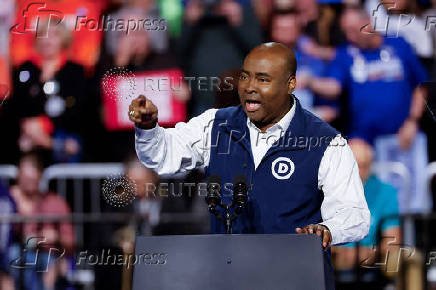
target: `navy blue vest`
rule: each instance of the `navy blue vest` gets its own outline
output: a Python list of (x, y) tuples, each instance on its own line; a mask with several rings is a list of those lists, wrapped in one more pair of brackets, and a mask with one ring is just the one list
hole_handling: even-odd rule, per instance
[[(282, 136), (268, 151), (256, 169), (254, 163), (252, 155), (249, 130), (247, 126), (247, 117), (241, 105), (218, 110), (213, 123), (211, 140), (210, 162), (206, 170), (206, 176), (218, 175), (222, 178), (221, 194), (224, 202), (229, 203), (232, 198), (232, 185), (234, 178), (237, 174), (244, 174), (249, 184), (249, 200), (246, 208), (233, 225), (233, 233), (295, 233), (295, 228), (317, 223), (322, 221), (320, 209), (324, 194), (318, 188), (318, 169), (325, 150), (332, 140), (338, 133), (335, 129), (301, 107), (299, 102), (295, 97), (296, 112), (287, 130)], [(225, 226), (212, 215), (211, 220), (211, 233), (225, 233)], [(331, 280), (331, 265), (328, 275), (327, 280)]]

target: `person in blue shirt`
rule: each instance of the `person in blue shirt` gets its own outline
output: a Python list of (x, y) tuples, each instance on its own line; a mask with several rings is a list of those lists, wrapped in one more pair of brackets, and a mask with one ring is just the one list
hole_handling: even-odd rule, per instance
[[(376, 153), (376, 162), (401, 162), (409, 169), (411, 187), (399, 192), (399, 205), (401, 213), (408, 212), (420, 213), (429, 211), (432, 203), (430, 196), (427, 192), (424, 169), (427, 165), (427, 151), (426, 136), (419, 131), (419, 121), (425, 109), (425, 90), (418, 85), (427, 80), (427, 73), (412, 49), (406, 41), (400, 37), (395, 38), (383, 36), (374, 31), (367, 25), (370, 21), (370, 17), (364, 11), (357, 8), (350, 8), (345, 11), (341, 19), (341, 26), (346, 36), (348, 43), (338, 48), (336, 56), (330, 66), (328, 78), (313, 79), (310, 87), (327, 98), (333, 99), (345, 92), (347, 104), (346, 110), (349, 115), (349, 126), (347, 134), (348, 138), (361, 138), (374, 146)], [(398, 189), (405, 188), (405, 182), (397, 179), (393, 176), (385, 176)]]
[[(349, 143), (358, 164), (360, 176), (364, 185), (364, 193), (371, 215), (371, 221), (368, 235), (358, 243), (359, 249), (359, 253), (357, 253), (357, 243), (348, 243), (334, 248), (333, 252), (335, 256), (335, 268), (338, 272), (337, 276), (339, 280), (347, 280), (352, 276), (346, 275), (355, 273), (351, 270), (355, 267), (363, 265), (373, 268), (376, 262), (377, 253), (376, 252), (378, 242), (381, 243), (380, 253), (381, 261), (385, 261), (385, 257), (389, 257), (387, 266), (391, 271), (396, 265), (397, 249), (395, 245), (401, 244), (400, 226), (399, 221), (396, 217), (399, 213), (397, 190), (392, 186), (383, 182), (370, 171), (371, 166), (373, 159), (373, 149), (368, 143), (361, 139), (351, 139)], [(370, 276), (374, 279), (374, 271), (369, 270), (362, 276)], [(381, 227), (381, 240), (377, 242), (377, 233), (378, 227)], [(358, 254), (360, 265), (356, 265), (356, 254)], [(389, 250), (389, 256), (386, 255)]]
[(320, 98), (312, 91), (308, 85), (311, 78), (316, 77), (320, 77), (324, 75), (328, 66), (328, 61), (322, 59), (317, 55), (310, 51), (309, 47), (315, 46), (315, 41), (303, 33), (303, 25), (297, 10), (280, 10), (274, 13), (271, 17), (271, 28), (270, 37), (272, 41), (281, 43), (294, 50), (298, 64), (297, 79), (297, 86), (294, 92), (298, 97), (304, 109), (308, 110), (316, 115), (323, 120), (329, 123), (335, 119), (337, 115), (337, 105), (335, 100), (327, 100)]
[(403, 149), (409, 148), (417, 131), (417, 122), (421, 117), (424, 107), (422, 100), (422, 91), (417, 88), (420, 83), (427, 80), (427, 73), (412, 49), (406, 41), (400, 37), (394, 38), (384, 37), (375, 32), (361, 32), (360, 29), (371, 20), (365, 12), (355, 9), (348, 9), (343, 13), (341, 24), (347, 38), (348, 43), (338, 47), (335, 59), (331, 63), (328, 74), (329, 78), (312, 81), (312, 87), (321, 94), (328, 98), (335, 98), (344, 90), (348, 95), (351, 120), (349, 131), (349, 137), (357, 137), (372, 143), (377, 136), (387, 134), (397, 134)]

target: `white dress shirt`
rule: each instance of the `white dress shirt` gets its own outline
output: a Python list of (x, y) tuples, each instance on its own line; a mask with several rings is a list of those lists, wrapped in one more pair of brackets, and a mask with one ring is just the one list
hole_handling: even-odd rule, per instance
[[(362, 183), (359, 174), (358, 167), (352, 152), (345, 139), (338, 134), (330, 143), (323, 155), (318, 172), (318, 187), (324, 192), (324, 199), (321, 206), (322, 224), (328, 227), (332, 235), (332, 244), (339, 244), (358, 241), (364, 238), (369, 231), (370, 215), (364, 195)], [(135, 129), (135, 139), (137, 155), (144, 165), (155, 170), (159, 175), (171, 175), (188, 171), (195, 168), (208, 166), (210, 157), (211, 131), (217, 109), (209, 109), (200, 115), (193, 118), (187, 123), (183, 122), (176, 124), (175, 128), (164, 129), (158, 125), (154, 128), (149, 130)], [(247, 118), (247, 123), (250, 133), (250, 139), (254, 161), (256, 168), (270, 147), (287, 129), (295, 113), (295, 105), (278, 123), (268, 128), (264, 134)]]

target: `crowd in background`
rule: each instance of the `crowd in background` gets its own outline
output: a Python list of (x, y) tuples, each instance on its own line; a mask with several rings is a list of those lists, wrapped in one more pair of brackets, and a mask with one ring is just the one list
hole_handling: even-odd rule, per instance
[[(425, 169), (428, 163), (436, 160), (436, 97), (431, 82), (436, 76), (436, 29), (431, 20), (436, 14), (436, 0), (394, 0), (381, 3), (377, 0), (104, 0), (45, 0), (45, 5), (28, 9), (35, 0), (3, 0), (0, 9), (0, 164), (17, 164), (19, 171), (17, 183), (9, 188), (0, 186), (1, 213), (17, 212), (25, 216), (37, 213), (70, 214), (69, 204), (54, 193), (43, 195), (37, 190), (43, 168), (57, 163), (124, 162), (130, 177), (141, 183), (147, 182), (158, 183), (159, 177), (138, 163), (134, 156), (134, 130), (113, 130), (105, 126), (104, 97), (102, 93), (101, 81), (106, 72), (113, 67), (124, 67), (133, 72), (175, 69), (181, 70), (186, 77), (232, 77), (233, 90), (214, 89), (204, 90), (186, 84), (173, 96), (186, 106), (188, 120), (210, 108), (238, 105), (237, 81), (244, 56), (254, 47), (264, 42), (280, 42), (294, 50), (297, 58), (297, 87), (293, 94), (304, 107), (339, 130), (350, 142), (358, 164), (372, 218), (370, 234), (360, 245), (359, 256), (369, 255), (376, 238), (376, 225), (383, 217), (404, 213), (430, 213), (435, 208), (425, 180)], [(154, 29), (129, 31), (95, 30), (84, 27), (77, 28), (77, 18), (100, 20), (102, 15), (124, 20), (163, 19)], [(55, 230), (50, 224), (30, 225), (18, 231), (22, 238), (38, 234), (49, 237), (70, 251), (74, 248), (73, 227), (66, 223)], [(376, 176), (370, 170), (372, 162), (401, 162), (410, 174), (411, 186), (407, 191), (399, 178)], [(347, 281), (353, 275), (348, 272), (355, 264), (357, 252), (354, 244), (334, 250), (337, 270), (341, 270), (340, 279)], [(133, 211), (149, 214), (149, 223), (144, 232), (151, 233), (159, 221), (160, 203), (146, 198), (139, 189), (139, 200)], [(0, 289), (13, 289), (14, 273), (4, 268), (7, 258), (3, 246), (9, 243), (0, 237)], [(49, 273), (42, 278), (26, 276), (29, 281), (39, 281), (48, 289), (54, 289), (56, 277), (65, 269), (57, 265), (54, 275)], [(400, 239), (398, 220), (391, 220), (382, 225), (383, 233)], [(39, 30), (34, 31), (30, 23), (38, 15)], [(201, 172), (187, 177), (192, 180), (201, 180)], [(52, 20), (41, 17), (51, 9)], [(378, 280), (370, 270), (367, 279)], [(52, 26), (57, 16), (64, 20)]]

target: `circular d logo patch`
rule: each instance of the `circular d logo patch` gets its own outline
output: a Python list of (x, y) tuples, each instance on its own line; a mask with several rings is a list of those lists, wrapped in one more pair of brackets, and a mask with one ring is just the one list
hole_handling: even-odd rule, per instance
[(281, 180), (285, 179), (289, 179), (290, 177), (293, 173), (295, 169), (295, 166), (293, 162), (289, 158), (285, 157), (279, 157), (273, 161), (271, 167), (272, 173), (274, 177)]

